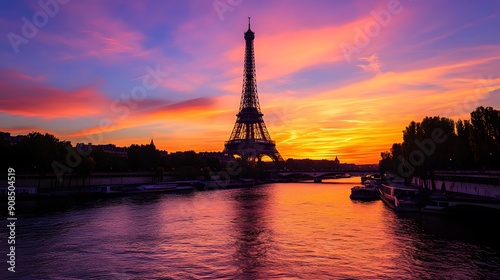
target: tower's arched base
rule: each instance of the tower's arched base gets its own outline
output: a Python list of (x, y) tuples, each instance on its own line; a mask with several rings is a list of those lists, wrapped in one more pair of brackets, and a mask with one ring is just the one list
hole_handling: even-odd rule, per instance
[(264, 156), (268, 156), (276, 163), (283, 163), (284, 161), (277, 149), (275, 143), (272, 141), (246, 140), (232, 140), (226, 142), (225, 145), (224, 153), (230, 155), (237, 155), (249, 164), (251, 165), (254, 164)]

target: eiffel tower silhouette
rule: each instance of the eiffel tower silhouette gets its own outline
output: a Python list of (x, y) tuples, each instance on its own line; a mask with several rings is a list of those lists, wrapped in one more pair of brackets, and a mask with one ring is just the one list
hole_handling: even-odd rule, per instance
[(250, 18), (249, 16), (248, 30), (244, 33), (245, 45), (245, 54), (242, 95), (236, 121), (229, 139), (225, 144), (224, 153), (231, 155), (237, 155), (250, 164), (254, 163), (259, 160), (264, 156), (268, 156), (275, 162), (283, 162), (283, 159), (277, 149), (274, 141), (272, 140), (264, 122), (258, 99), (254, 51), (254, 42), (255, 34), (250, 28)]

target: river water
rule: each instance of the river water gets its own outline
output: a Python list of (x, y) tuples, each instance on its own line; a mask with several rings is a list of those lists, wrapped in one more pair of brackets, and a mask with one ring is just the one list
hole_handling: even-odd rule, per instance
[[(500, 279), (500, 241), (499, 221), (498, 217), (480, 218), (411, 214), (396, 214), (381, 201), (361, 202), (349, 200), (350, 188), (360, 182), (358, 176), (321, 183), (278, 183), (249, 188), (213, 190), (186, 194), (165, 194), (107, 199), (75, 203), (71, 201), (26, 206), (38, 208), (37, 213), (20, 215), (16, 224), (16, 273), (9, 272), (4, 260), (0, 279)], [(1, 252), (4, 259), (8, 246), (5, 237), (8, 233), (6, 227), (1, 227)]]

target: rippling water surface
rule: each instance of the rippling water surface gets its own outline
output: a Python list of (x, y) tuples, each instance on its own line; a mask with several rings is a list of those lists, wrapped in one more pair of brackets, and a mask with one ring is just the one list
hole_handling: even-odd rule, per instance
[[(307, 183), (279, 183), (244, 189), (231, 189), (181, 194), (164, 194), (110, 199), (83, 203), (71, 203), (31, 206), (52, 210), (35, 215), (20, 216), (16, 227), (16, 274), (8, 273), (5, 264), (2, 274), (19, 279), (294, 279), (500, 279), (500, 255), (498, 218), (476, 219), (430, 215), (396, 215), (380, 201), (358, 202), (349, 199), (350, 188), (359, 182), (359, 176), (321, 184)], [(1, 253), (5, 257), (6, 242), (2, 242)], [(6, 229), (2, 229), (2, 237), (7, 235)]]

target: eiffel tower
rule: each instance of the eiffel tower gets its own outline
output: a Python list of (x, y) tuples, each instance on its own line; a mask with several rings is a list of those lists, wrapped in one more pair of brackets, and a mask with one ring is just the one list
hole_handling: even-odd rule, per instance
[(253, 164), (267, 154), (274, 162), (283, 162), (283, 159), (277, 149), (274, 141), (272, 140), (264, 122), (259, 103), (257, 92), (256, 72), (255, 68), (254, 47), (253, 41), (255, 37), (254, 33), (250, 28), (250, 18), (249, 16), (248, 30), (244, 33), (245, 45), (245, 56), (242, 93), (239, 110), (235, 124), (229, 139), (225, 144), (224, 153), (231, 155), (237, 155), (250, 164)]

